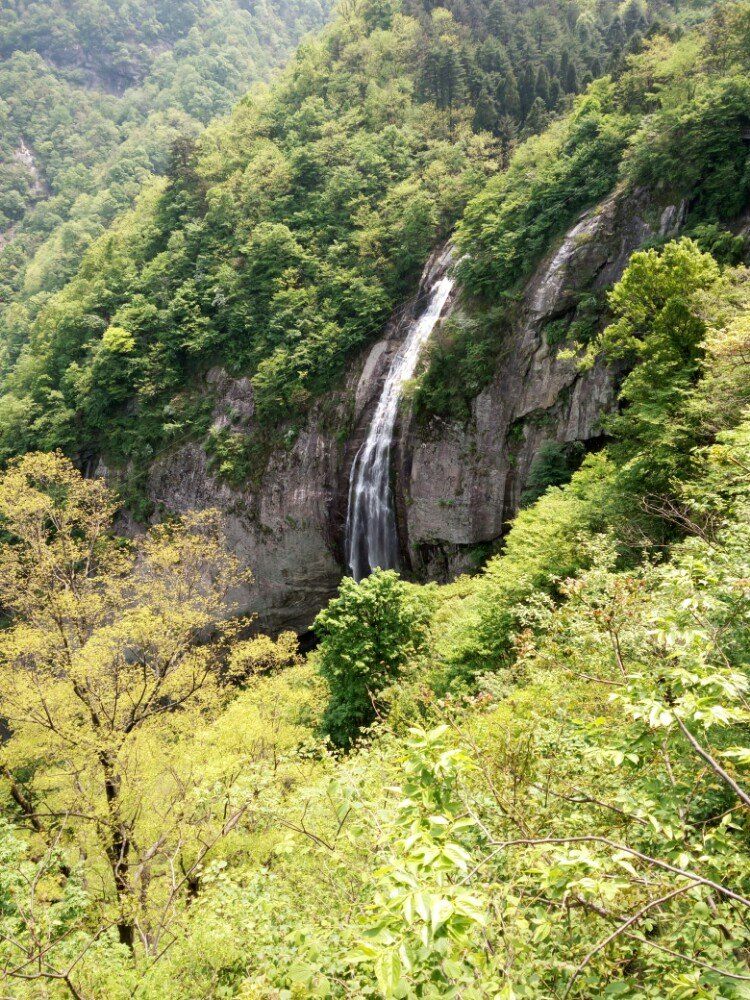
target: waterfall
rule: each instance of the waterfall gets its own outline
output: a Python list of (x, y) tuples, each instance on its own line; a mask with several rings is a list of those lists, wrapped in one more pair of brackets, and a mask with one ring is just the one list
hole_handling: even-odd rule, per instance
[[(397, 568), (399, 563), (399, 549), (390, 473), (390, 459), (397, 416), (404, 383), (413, 376), (421, 349), (437, 324), (454, 284), (453, 279), (446, 274), (443, 266), (424, 294), (427, 304), (411, 323), (405, 337), (389, 367), (380, 397), (364, 441), (355, 457), (350, 476), (346, 529), (346, 556), (349, 569), (355, 579), (360, 580), (375, 568)], [(450, 254), (449, 250), (439, 264), (447, 263)]]

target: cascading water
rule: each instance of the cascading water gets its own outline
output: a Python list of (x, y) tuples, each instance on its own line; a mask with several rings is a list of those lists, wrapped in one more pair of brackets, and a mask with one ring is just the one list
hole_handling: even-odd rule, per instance
[(399, 549), (390, 474), (390, 458), (396, 421), (404, 383), (413, 376), (421, 348), (429, 337), (438, 321), (454, 284), (443, 268), (427, 291), (427, 304), (422, 312), (413, 320), (400, 348), (390, 365), (381, 394), (364, 442), (355, 457), (350, 476), (346, 532), (346, 556), (351, 575), (359, 581), (375, 568), (397, 568), (399, 561)]

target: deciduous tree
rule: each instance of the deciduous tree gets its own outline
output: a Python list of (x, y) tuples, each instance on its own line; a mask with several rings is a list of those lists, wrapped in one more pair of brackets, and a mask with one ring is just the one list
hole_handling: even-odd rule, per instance
[[(244, 807), (222, 791), (224, 814), (218, 821), (211, 798), (198, 794), (200, 779), (171, 767), (170, 745), (221, 699), (221, 666), (228, 644), (243, 623), (227, 618), (229, 594), (246, 576), (223, 545), (220, 521), (215, 511), (188, 515), (178, 522), (160, 525), (131, 543), (110, 533), (117, 502), (103, 481), (84, 479), (62, 455), (31, 454), (11, 465), (0, 481), (0, 520), (4, 539), (0, 554), (0, 601), (11, 621), (0, 634), (0, 699), (10, 735), (2, 750), (3, 772), (22, 814), (48, 849), (54, 842), (68, 869), (86, 857), (90, 872), (88, 883), (104, 921), (116, 924), (120, 942), (133, 950), (138, 934), (147, 949), (156, 945), (164, 928), (164, 914), (189, 888), (194, 872), (212, 845), (238, 821)], [(145, 914), (153, 896), (163, 914), (155, 922)]]

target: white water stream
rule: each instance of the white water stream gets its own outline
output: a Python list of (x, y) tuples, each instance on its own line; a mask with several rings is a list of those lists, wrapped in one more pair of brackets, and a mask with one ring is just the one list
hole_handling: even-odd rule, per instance
[(368, 433), (355, 458), (350, 476), (346, 531), (346, 558), (351, 575), (359, 581), (375, 568), (397, 568), (399, 564), (399, 548), (391, 483), (390, 462), (395, 426), (404, 383), (413, 377), (421, 349), (437, 324), (454, 284), (453, 279), (443, 272), (426, 291), (427, 304), (412, 322), (402, 344), (390, 365), (377, 406), (368, 429)]

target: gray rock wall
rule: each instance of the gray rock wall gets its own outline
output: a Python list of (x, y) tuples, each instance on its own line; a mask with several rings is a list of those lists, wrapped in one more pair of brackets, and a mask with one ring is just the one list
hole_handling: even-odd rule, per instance
[[(617, 194), (583, 216), (535, 272), (517, 306), (491, 383), (475, 398), (467, 425), (434, 421), (428, 427), (417, 425), (406, 408), (401, 423), (393, 476), (406, 569), (421, 578), (443, 578), (472, 566), (472, 548), (497, 539), (516, 510), (535, 455), (544, 441), (586, 441), (598, 435), (601, 415), (614, 404), (614, 375), (600, 364), (585, 372), (548, 343), (546, 328), (551, 321), (575, 315), (578, 293), (607, 288), (619, 278), (632, 251), (661, 227), (665, 233), (680, 225), (681, 210), (657, 210), (645, 192)], [(353, 362), (344, 387), (312, 412), (306, 427), (285, 449), (275, 452), (258, 485), (236, 490), (218, 481), (209, 470), (206, 452), (193, 442), (157, 459), (151, 470), (147, 492), (157, 506), (178, 512), (197, 507), (218, 506), (226, 513), (230, 544), (254, 572), (255, 583), (238, 597), (243, 608), (257, 612), (262, 627), (304, 629), (335, 590), (342, 573), (342, 550), (349, 468), (364, 434), (389, 361), (419, 301), (421, 286), (414, 299), (396, 313), (381, 339)], [(206, 379), (216, 396), (215, 427), (253, 425), (252, 384), (214, 369)], [(425, 277), (433, 275), (438, 253), (427, 266)], [(460, 301), (449, 304), (451, 309), (462, 309)]]
[(527, 285), (491, 383), (474, 400), (468, 425), (434, 424), (425, 428), (406, 418), (397, 486), (403, 498), (402, 543), (418, 576), (438, 577), (471, 568), (471, 547), (496, 540), (517, 510), (534, 458), (543, 442), (587, 441), (600, 435), (600, 417), (613, 406), (615, 395), (614, 374), (600, 363), (583, 373), (575, 360), (548, 343), (547, 330), (549, 322), (575, 318), (579, 294), (603, 291), (619, 279), (630, 256), (661, 225), (664, 236), (676, 231), (682, 215), (678, 209), (656, 213), (645, 191), (629, 195), (617, 194), (581, 217), (537, 269)]

